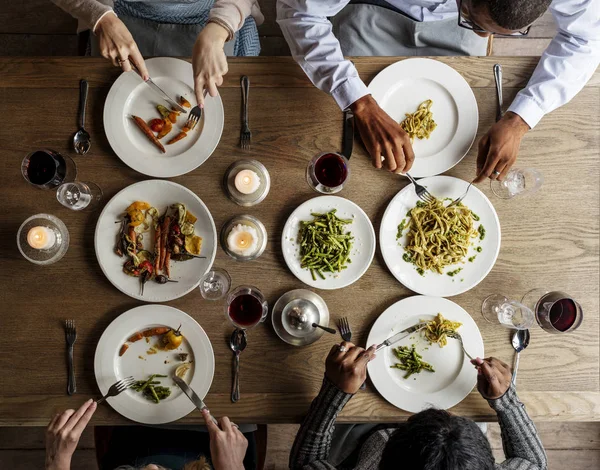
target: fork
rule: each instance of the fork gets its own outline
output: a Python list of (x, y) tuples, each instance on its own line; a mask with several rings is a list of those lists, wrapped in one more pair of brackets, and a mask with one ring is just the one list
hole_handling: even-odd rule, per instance
[[(198, 123), (202, 117), (203, 113), (203, 109), (197, 105), (192, 108), (192, 109), (188, 118), (185, 125), (189, 130), (193, 130)], [(206, 99), (207, 91), (206, 88), (203, 92), (204, 99), (205, 97)]]
[(351, 330), (347, 317), (343, 317), (339, 319), (338, 324), (338, 328), (340, 332), (342, 339), (347, 342), (351, 342), (352, 334)]
[(451, 206), (459, 204), (467, 195), (471, 186), (473, 185), (474, 181), (474, 180), (470, 182), (466, 190), (463, 195), (452, 201), (447, 207), (451, 207)]
[(111, 386), (108, 391), (106, 395), (105, 395), (95, 403), (99, 404), (98, 405), (104, 402), (107, 398), (117, 396), (132, 385), (136, 380), (132, 377), (128, 377), (118, 381)]
[(430, 203), (434, 202), (436, 198), (429, 193), (425, 187), (417, 183), (417, 182), (412, 176), (407, 173), (404, 173), (414, 185), (417, 196), (426, 203)]
[(251, 132), (249, 128), (248, 121), (249, 89), (250, 83), (248, 77), (244, 75), (241, 78), (241, 83), (243, 107), (242, 116), (242, 125), (240, 137), (240, 147), (245, 150), (249, 150), (251, 141)]
[(74, 371), (73, 360), (73, 346), (77, 338), (76, 328), (74, 320), (65, 320), (65, 336), (67, 344), (68, 360), (68, 384), (67, 391), (69, 395), (73, 395), (76, 391), (76, 383)]
[(445, 336), (458, 340), (460, 343), (464, 353), (470, 360), (474, 359), (465, 349), (462, 337), (459, 333), (455, 332), (447, 332)]

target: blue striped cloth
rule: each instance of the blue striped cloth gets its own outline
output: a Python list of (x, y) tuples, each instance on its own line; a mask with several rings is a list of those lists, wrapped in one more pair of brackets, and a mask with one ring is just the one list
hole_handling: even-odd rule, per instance
[[(132, 17), (161, 23), (178, 24), (195, 24), (204, 25), (208, 22), (210, 10), (214, 4), (214, 0), (202, 0), (154, 1), (114, 0), (114, 10), (117, 15), (126, 15)], [(234, 51), (234, 56), (258, 56), (260, 52), (260, 44), (256, 22), (253, 17), (249, 16), (235, 36)]]

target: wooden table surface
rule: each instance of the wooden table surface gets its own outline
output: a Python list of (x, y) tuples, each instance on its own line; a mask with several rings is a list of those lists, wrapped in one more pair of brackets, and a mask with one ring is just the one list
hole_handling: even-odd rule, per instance
[[(98, 213), (78, 213), (59, 206), (53, 191), (41, 191), (27, 184), (20, 174), (21, 159), (32, 150), (47, 147), (74, 156), (70, 143), (77, 124), (79, 78), (90, 82), (87, 127), (94, 141), (89, 155), (75, 157), (80, 179), (94, 181), (102, 187), (106, 202), (123, 187), (148, 178), (127, 167), (111, 150), (104, 133), (102, 115), (105, 98), (119, 71), (100, 58), (0, 58), (0, 107), (3, 117), (0, 129), (2, 222), (0, 226), (0, 332), (0, 372), (0, 425), (45, 425), (56, 410), (74, 407), (98, 393), (93, 370), (94, 350), (104, 329), (120, 314), (141, 303), (121, 294), (102, 274), (93, 250), (94, 231)], [(558, 337), (533, 327), (531, 344), (521, 357), (518, 390), (531, 415), (538, 420), (600, 420), (599, 359), (599, 198), (600, 156), (600, 71), (569, 104), (545, 117), (523, 140), (518, 165), (540, 169), (545, 183), (536, 195), (505, 201), (494, 197), (487, 184), (479, 185), (496, 207), (502, 226), (502, 246), (496, 265), (484, 281), (467, 293), (451, 298), (472, 314), (483, 335), (486, 353), (511, 363), (513, 354), (507, 329), (486, 323), (479, 312), (481, 302), (488, 294), (499, 293), (518, 299), (534, 286), (567, 291), (581, 303), (585, 317), (578, 331)], [(220, 91), (225, 107), (225, 128), (218, 149), (204, 165), (184, 176), (172, 179), (196, 192), (210, 209), (218, 230), (231, 216), (248, 212), (263, 220), (269, 234), (267, 249), (260, 259), (244, 264), (233, 261), (219, 248), (214, 265), (228, 270), (235, 285), (250, 283), (260, 287), (271, 305), (286, 291), (304, 286), (287, 270), (280, 247), (280, 235), (287, 217), (299, 204), (315, 196), (303, 178), (308, 160), (317, 152), (341, 149), (342, 115), (331, 98), (314, 88), (291, 58), (230, 59), (229, 72)], [(206, 402), (216, 416), (227, 415), (238, 422), (296, 422), (301, 420), (321, 384), (326, 353), (339, 338), (326, 335), (310, 347), (296, 348), (279, 341), (269, 322), (249, 332), (249, 345), (241, 358), (241, 402), (230, 403), (232, 357), (226, 341), (232, 331), (220, 302), (204, 301), (197, 290), (169, 304), (192, 315), (208, 333), (215, 351), (216, 371)], [(348, 315), (358, 344), (363, 344), (375, 319), (389, 306), (413, 293), (398, 283), (385, 266), (379, 248), (371, 266), (359, 282), (338, 291), (318, 291), (330, 307), (333, 319)], [(499, 60), (503, 65), (506, 104), (526, 82), (536, 64), (537, 58), (442, 58), (464, 76), (476, 95), (480, 117), (478, 138), (491, 126), (496, 112), (492, 65)], [(28, 216), (42, 212), (54, 214), (65, 222), (71, 234), (71, 245), (63, 260), (49, 267), (36, 267), (22, 258), (15, 245), (16, 230)], [(352, 162), (352, 177), (341, 195), (359, 204), (371, 219), (378, 234), (382, 214), (391, 199), (406, 183), (401, 178), (372, 168), (363, 147), (356, 142)], [(272, 174), (272, 189), (265, 202), (245, 210), (228, 200), (221, 187), (222, 175), (231, 162), (250, 157), (262, 161)], [(388, 404), (370, 384), (344, 408), (340, 421), (398, 421), (409, 415)], [(62, 320), (74, 317), (78, 332), (74, 358), (78, 392), (73, 398), (66, 395), (66, 353)], [(250, 122), (253, 135), (252, 150), (244, 152), (238, 147), (241, 98), (239, 79), (242, 74), (250, 76)], [(451, 411), (479, 420), (494, 420), (494, 413), (475, 390)], [(358, 58), (355, 62), (366, 83), (396, 58)], [(446, 174), (469, 180), (475, 175), (476, 145), (463, 161)], [(101, 406), (93, 419), (96, 424), (128, 423), (108, 406)], [(202, 417), (196, 410), (181, 421), (198, 423)]]

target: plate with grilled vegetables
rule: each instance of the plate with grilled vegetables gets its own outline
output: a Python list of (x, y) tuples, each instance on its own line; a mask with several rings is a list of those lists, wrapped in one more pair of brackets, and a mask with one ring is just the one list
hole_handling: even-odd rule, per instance
[(461, 337), (467, 352), (474, 357), (484, 357), (484, 345), (480, 332), (473, 318), (459, 305), (445, 298), (425, 296), (413, 296), (398, 301), (383, 312), (372, 326), (366, 345), (379, 344), (405, 330), (418, 325), (416, 331), (394, 338), (396, 342), (382, 349), (368, 366), (368, 374), (377, 391), (390, 403), (401, 409), (415, 413), (430, 407), (448, 409), (462, 401), (476, 385), (477, 371), (464, 353), (457, 335)]
[(122, 190), (107, 203), (98, 220), (95, 235), (95, 250), (100, 267), (110, 282), (124, 293), (136, 299), (151, 302), (165, 302), (179, 298), (197, 287), (202, 276), (210, 269), (216, 255), (217, 243), (216, 227), (208, 208), (197, 195), (183, 186), (172, 182), (160, 180), (150, 180), (134, 184)]
[(343, 288), (356, 282), (368, 269), (375, 253), (376, 239), (372, 224), (365, 212), (353, 202), (339, 196), (318, 196), (303, 203), (292, 213), (285, 224), (282, 236), (282, 247), (284, 258), (290, 270), (299, 280), (312, 287), (328, 290)]

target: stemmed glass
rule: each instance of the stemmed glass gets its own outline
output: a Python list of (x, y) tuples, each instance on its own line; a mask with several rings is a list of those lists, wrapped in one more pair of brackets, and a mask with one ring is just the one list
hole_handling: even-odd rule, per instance
[(231, 284), (231, 278), (226, 270), (218, 268), (213, 268), (204, 275), (201, 280), (199, 285), (199, 289), (203, 298), (209, 300), (218, 300), (224, 297), (229, 291)]
[(540, 188), (543, 183), (543, 177), (541, 173), (535, 169), (529, 168), (521, 169), (513, 168), (508, 173), (505, 179), (501, 181), (497, 180), (490, 180), (490, 185), (491, 189), (496, 196), (503, 199), (510, 199), (518, 195), (535, 193)]
[(81, 182), (76, 182), (64, 183), (58, 187), (56, 195), (59, 203), (68, 208), (77, 211), (86, 209), (90, 210), (96, 208), (100, 202), (103, 194), (101, 189), (97, 184), (90, 182)]
[(260, 290), (253, 286), (242, 285), (236, 288), (228, 295), (225, 313), (227, 317), (236, 328), (248, 330), (265, 321), (268, 311), (268, 303)]
[(77, 170), (76, 165), (73, 159), (67, 156), (64, 156), (54, 150), (46, 149), (42, 149), (29, 153), (23, 160), (21, 164), (21, 171), (23, 176), (26, 181), (40, 189), (53, 189), (59, 186), (65, 182), (76, 180)]
[(525, 294), (521, 302), (535, 312), (535, 317), (540, 327), (550, 333), (556, 334), (570, 332), (576, 330), (581, 324), (583, 320), (583, 311), (581, 305), (577, 302), (569, 295), (560, 291), (552, 291), (542, 288), (535, 288)]
[(533, 311), (525, 305), (516, 301), (510, 299), (503, 295), (497, 294), (493, 294), (484, 299), (482, 306), (482, 313), (484, 318), (491, 323), (499, 324), (505, 327), (522, 330), (530, 328), (535, 322), (535, 316)]
[(350, 174), (349, 162), (347, 158), (339, 153), (331, 152), (316, 155), (309, 163), (307, 167), (306, 174), (307, 181), (310, 187), (316, 191), (325, 194), (334, 194), (341, 191)]

